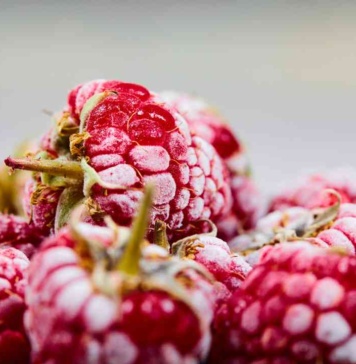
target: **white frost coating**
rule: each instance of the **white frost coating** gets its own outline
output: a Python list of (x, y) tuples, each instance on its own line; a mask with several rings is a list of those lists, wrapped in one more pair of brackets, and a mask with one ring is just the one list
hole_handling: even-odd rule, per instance
[(241, 327), (246, 331), (252, 334), (256, 332), (259, 327), (260, 321), (261, 305), (259, 301), (252, 303), (243, 313), (241, 319)]
[(130, 151), (129, 156), (133, 163), (133, 165), (143, 171), (154, 172), (161, 172), (167, 170), (169, 166), (170, 161), (170, 157), (166, 150), (160, 146), (136, 146)]
[(155, 244), (149, 244), (142, 249), (142, 252), (143, 258), (158, 257), (167, 257), (169, 254), (167, 250)]
[(322, 240), (324, 242), (329, 246), (335, 246), (344, 248), (347, 252), (351, 254), (355, 254), (355, 247), (345, 234), (341, 231), (331, 228), (332, 229), (325, 230), (318, 234), (318, 239)]
[(78, 266), (69, 266), (67, 267), (63, 267), (55, 271), (47, 276), (45, 283), (41, 289), (42, 299), (46, 301), (51, 300), (55, 292), (62, 287), (66, 285), (70, 282), (79, 278), (82, 277), (84, 278), (87, 274), (83, 269)]
[(350, 339), (341, 345), (337, 347), (331, 352), (330, 356), (330, 360), (334, 363), (343, 363), (356, 364), (356, 335), (353, 335)]
[(203, 212), (204, 206), (204, 201), (202, 198), (198, 197), (197, 198), (191, 199), (188, 206), (188, 218), (192, 220), (196, 220), (200, 218)]
[(154, 204), (161, 205), (169, 203), (174, 197), (176, 192), (176, 185), (174, 179), (170, 173), (159, 173), (161, 174), (149, 175), (143, 177), (145, 184), (149, 183), (153, 183), (155, 187)]
[(11, 285), (7, 279), (0, 278), (0, 291), (2, 291), (6, 289), (10, 289), (11, 287)]
[(352, 217), (356, 218), (356, 204), (352, 203), (343, 203), (345, 204), (341, 204), (338, 215), (339, 220), (340, 219), (346, 217)]
[(205, 177), (204, 173), (202, 169), (198, 167), (193, 167), (190, 171), (190, 179), (189, 186), (194, 192), (197, 196), (199, 196), (203, 193), (205, 184)]
[(331, 278), (326, 277), (322, 279), (316, 283), (312, 291), (311, 296), (311, 302), (316, 305), (322, 310), (332, 308), (338, 305), (343, 299), (345, 293), (344, 289), (338, 282)]
[(85, 364), (100, 364), (100, 361), (101, 347), (98, 341), (94, 339), (87, 339), (85, 343), (85, 351), (84, 355), (85, 359), (84, 360)]
[(181, 355), (172, 344), (163, 344), (161, 350), (161, 355), (164, 363), (167, 364), (196, 364), (196, 360), (190, 357), (182, 357)]
[(290, 333), (295, 335), (300, 334), (306, 331), (311, 327), (314, 315), (314, 313), (312, 309), (306, 305), (302, 304), (294, 304), (288, 308), (283, 320), (283, 325), (284, 329)]
[(37, 269), (36, 268), (36, 273), (33, 278), (30, 282), (32, 288), (36, 289), (37, 285), (41, 283), (43, 279), (46, 279), (49, 271), (53, 269), (61, 266), (65, 264), (75, 264), (78, 262), (78, 258), (73, 250), (69, 248), (65, 247), (55, 247), (47, 250), (40, 256), (40, 262), (37, 259), (36, 263), (41, 263)]
[(132, 186), (140, 180), (134, 168), (127, 164), (119, 164), (119, 165), (106, 169), (98, 173), (101, 178), (104, 182), (109, 183), (115, 185), (126, 187)]
[(191, 147), (189, 147), (187, 151), (187, 162), (190, 167), (191, 167), (197, 164), (198, 161), (195, 149)]
[(63, 319), (71, 320), (75, 318), (79, 314), (82, 307), (85, 302), (90, 296), (92, 293), (92, 287), (88, 279), (81, 279), (69, 284), (63, 290), (59, 292), (58, 296), (56, 297), (55, 304)]
[(217, 153), (213, 146), (209, 143), (202, 139), (202, 138), (196, 136), (194, 137), (193, 138), (193, 143), (195, 144), (197, 148), (203, 151), (208, 157), (211, 161), (213, 158), (213, 157), (217, 155)]
[(112, 167), (116, 165), (120, 164), (124, 162), (124, 160), (120, 155), (116, 154), (103, 154), (105, 155), (101, 155), (95, 156), (91, 158), (90, 163), (95, 169), (99, 167), (101, 167), (101, 169), (106, 168)]
[(94, 333), (103, 331), (107, 329), (114, 322), (117, 315), (118, 310), (117, 306), (114, 301), (102, 295), (96, 295), (92, 297), (86, 304), (83, 312), (84, 320), (87, 330)]
[(196, 154), (198, 159), (198, 163), (201, 168), (204, 172), (205, 175), (210, 175), (211, 171), (210, 161), (206, 154), (202, 151), (199, 149), (197, 149)]
[(172, 301), (168, 299), (165, 299), (161, 301), (161, 305), (163, 310), (165, 313), (169, 313), (173, 312), (174, 309), (174, 305)]
[(184, 137), (186, 141), (187, 144), (190, 145), (192, 141), (190, 130), (188, 124), (186, 120), (181, 114), (175, 112), (171, 114), (174, 118), (176, 122), (176, 124), (179, 130)]
[(104, 362), (108, 364), (132, 364), (135, 360), (138, 354), (138, 349), (129, 338), (128, 336), (122, 333), (118, 332), (114, 332), (109, 334), (106, 336), (103, 349), (105, 358)]
[(179, 190), (178, 191), (174, 200), (175, 208), (179, 210), (185, 209), (188, 206), (190, 198), (190, 192), (187, 188), (183, 188)]
[(346, 339), (351, 333), (351, 329), (348, 323), (344, 318), (339, 312), (334, 311), (326, 313), (320, 315), (317, 321), (316, 332), (316, 336), (319, 341), (323, 343), (330, 344), (336, 344)]

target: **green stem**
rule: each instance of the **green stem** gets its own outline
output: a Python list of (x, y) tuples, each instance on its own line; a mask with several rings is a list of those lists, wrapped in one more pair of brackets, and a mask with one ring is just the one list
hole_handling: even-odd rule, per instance
[(17, 169), (38, 172), (47, 173), (54, 176), (61, 176), (65, 178), (70, 178), (79, 180), (83, 180), (84, 176), (82, 168), (80, 162), (69, 161), (58, 159), (51, 160), (45, 159), (21, 158), (20, 159), (8, 157), (5, 161), (5, 164), (9, 167), (13, 169)]
[(134, 276), (138, 274), (139, 270), (139, 266), (141, 255), (141, 246), (144, 239), (149, 218), (149, 214), (152, 202), (154, 189), (153, 185), (145, 185), (145, 193), (140, 205), (137, 215), (133, 222), (131, 229), (131, 233), (130, 237), (123, 254), (117, 266), (117, 270), (130, 275)]

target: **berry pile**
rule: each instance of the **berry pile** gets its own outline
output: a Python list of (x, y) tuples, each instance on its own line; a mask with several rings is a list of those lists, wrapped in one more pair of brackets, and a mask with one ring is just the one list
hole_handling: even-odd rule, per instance
[(168, 91), (156, 93), (141, 85), (114, 80), (95, 80), (77, 86), (69, 92), (66, 105), (62, 111), (53, 115), (53, 123), (39, 140), (4, 161), (12, 173), (3, 165), (0, 172), (0, 364), (7, 364), (250, 364), (286, 364), (305, 363), (356, 364), (356, 172), (351, 169), (339, 169), (307, 177), (294, 187), (280, 192), (268, 202), (253, 182), (244, 146), (220, 114), (203, 100), (189, 95)]

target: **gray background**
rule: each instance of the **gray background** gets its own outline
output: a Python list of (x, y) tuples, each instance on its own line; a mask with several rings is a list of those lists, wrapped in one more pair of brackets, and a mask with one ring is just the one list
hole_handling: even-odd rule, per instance
[(355, 163), (355, 148), (356, 113), (355, 108), (356, 86), (356, 1), (301, 0), (289, 1), (154, 1), (52, 1), (0, 1), (0, 89), (1, 157), (8, 155), (19, 140), (38, 135), (49, 123), (48, 117), (42, 113), (41, 109), (58, 110), (64, 105), (67, 90), (77, 83), (96, 78), (114, 78), (141, 83), (154, 90), (173, 89), (200, 94), (220, 108), (247, 145), (257, 180), (264, 190), (275, 190), (282, 180), (292, 180), (303, 171)]

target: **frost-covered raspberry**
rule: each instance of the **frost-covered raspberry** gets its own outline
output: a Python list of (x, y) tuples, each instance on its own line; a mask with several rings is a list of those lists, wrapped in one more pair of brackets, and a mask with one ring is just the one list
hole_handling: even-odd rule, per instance
[(230, 246), (233, 251), (240, 252), (246, 255), (246, 259), (250, 264), (254, 265), (258, 259), (260, 252), (260, 248), (266, 245), (274, 245), (281, 242), (298, 238), (307, 238), (311, 243), (324, 247), (337, 247), (342, 249), (351, 254), (356, 254), (356, 204), (346, 203), (341, 203), (341, 196), (333, 192), (329, 195), (339, 199), (337, 203), (327, 208), (322, 208), (310, 210), (300, 207), (292, 207), (282, 211), (276, 211), (267, 215), (258, 222), (255, 230), (248, 234), (238, 236), (231, 242)]
[(28, 223), (24, 218), (14, 215), (0, 214), (0, 244), (3, 245), (5, 244), (15, 248), (23, 252), (29, 259), (33, 254), (41, 242), (43, 237), (39, 229)]
[(254, 268), (240, 288), (218, 312), (213, 326), (214, 336), (211, 363), (315, 363), (320, 362), (333, 363), (356, 363), (356, 257), (341, 254), (328, 249), (323, 249), (311, 245), (307, 242), (281, 244), (275, 247), (266, 247), (263, 251), (260, 263)]
[[(159, 97), (142, 86), (116, 81), (94, 81), (76, 88), (69, 94), (67, 116), (79, 124), (78, 134), (64, 135), (59, 146), (56, 150), (60, 158), (46, 160), (46, 166), (39, 160), (14, 160), (10, 158), (6, 161), (9, 167), (35, 170), (50, 175), (67, 175), (61, 182), (61, 186), (73, 188), (74, 181), (84, 181), (84, 185), (77, 186), (77, 192), (82, 191), (83, 202), (94, 220), (100, 225), (103, 214), (109, 214), (117, 223), (129, 225), (136, 211), (137, 204), (142, 196), (142, 188), (148, 183), (155, 183), (156, 189), (150, 227), (151, 231), (157, 218), (167, 223), (171, 235), (174, 236), (202, 219), (220, 220), (231, 213), (232, 201), (229, 174), (224, 164), (212, 145), (197, 136), (192, 136), (185, 120), (180, 114), (170, 107)], [(56, 209), (56, 219), (63, 209), (68, 210), (60, 201)]]
[(26, 285), (26, 281), (24, 276), (29, 266), (29, 259), (20, 251), (11, 247), (1, 247), (0, 250), (0, 362), (3, 364), (28, 364), (30, 357), (30, 346), (23, 327), (23, 315), (26, 307), (24, 300), (24, 292)]
[(122, 363), (130, 364), (157, 363), (197, 363), (205, 357), (209, 348), (210, 338), (209, 328), (213, 315), (214, 300), (213, 289), (209, 276), (196, 264), (169, 257), (166, 251), (155, 245), (149, 245), (140, 249), (147, 220), (148, 195), (131, 229), (118, 227), (112, 228), (94, 226), (81, 222), (62, 229), (57, 235), (48, 239), (34, 258), (29, 272), (28, 305), (25, 322), (33, 348), (32, 361), (40, 363), (85, 363), (99, 364)]
[(338, 168), (322, 173), (313, 174), (302, 179), (299, 182), (296, 186), (287, 188), (283, 191), (275, 196), (270, 203), (269, 211), (280, 210), (293, 206), (298, 206), (307, 208), (324, 207), (334, 204), (337, 199), (332, 195), (326, 195), (322, 192), (326, 189), (333, 189), (341, 196), (342, 202), (347, 203), (347, 202), (356, 203), (356, 171), (352, 168)]
[(236, 235), (238, 226), (244, 229), (249, 229), (253, 227), (261, 214), (262, 208), (261, 196), (256, 186), (253, 181), (249, 176), (250, 170), (245, 150), (243, 146), (230, 127), (218, 112), (201, 99), (193, 96), (170, 91), (160, 92), (160, 96), (170, 105), (175, 108), (184, 116), (187, 121), (192, 134), (198, 136), (212, 144), (222, 159), (226, 164), (231, 177), (231, 184), (234, 203), (234, 214), (218, 223), (219, 231), (224, 233), (223, 238), (230, 239)]
[(216, 280), (224, 285), (229, 292), (234, 292), (241, 284), (245, 279), (247, 274), (251, 269), (251, 267), (240, 255), (231, 253), (229, 246), (226, 242), (214, 236), (200, 234), (185, 238), (177, 242), (172, 245), (172, 253), (182, 258), (194, 260), (202, 265), (214, 276)]

